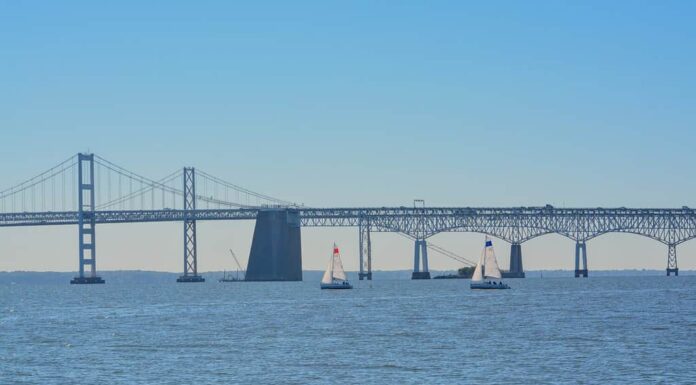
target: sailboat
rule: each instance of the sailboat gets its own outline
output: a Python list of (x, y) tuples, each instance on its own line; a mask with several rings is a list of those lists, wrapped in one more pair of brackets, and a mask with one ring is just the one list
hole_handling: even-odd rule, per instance
[(470, 289), (509, 289), (510, 287), (501, 281), (502, 275), (497, 262), (492, 242), (487, 236), (485, 240), (485, 245), (471, 279)]
[(329, 262), (329, 265), (324, 274), (320, 285), (321, 289), (352, 289), (352, 285), (348, 281), (344, 270), (342, 264), (338, 247), (334, 242), (333, 254)]

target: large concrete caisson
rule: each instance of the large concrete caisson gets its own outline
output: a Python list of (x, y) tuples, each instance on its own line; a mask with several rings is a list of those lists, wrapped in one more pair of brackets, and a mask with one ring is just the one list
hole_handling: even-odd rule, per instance
[(258, 211), (252, 245), (245, 278), (248, 281), (302, 281), (301, 240), (300, 220), (298, 211), (293, 209), (266, 209)]

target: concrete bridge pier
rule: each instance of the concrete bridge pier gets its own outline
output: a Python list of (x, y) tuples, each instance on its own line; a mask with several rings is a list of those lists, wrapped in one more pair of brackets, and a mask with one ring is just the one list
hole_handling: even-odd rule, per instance
[(666, 270), (667, 276), (670, 276), (672, 272), (676, 276), (678, 276), (677, 258), (676, 249), (676, 244), (668, 244), (668, 253), (667, 268)]
[(363, 221), (361, 220), (359, 224), (359, 261), (360, 265), (359, 276), (359, 280), (367, 279), (368, 280), (372, 280), (372, 273), (371, 248), (370, 229), (370, 225), (368, 221)]
[(270, 208), (258, 211), (245, 278), (246, 281), (302, 281), (301, 227), (299, 214), (296, 209)]
[[(583, 277), (588, 278), (587, 260), (586, 245), (586, 241), (576, 241), (575, 258), (575, 272), (574, 277)], [(582, 254), (582, 269), (580, 269), (580, 258)]]
[(523, 269), (522, 258), (522, 254), (521, 243), (512, 242), (511, 246), (510, 257), (509, 272), (505, 275), (510, 278), (525, 278), (525, 274)]
[[(428, 263), (427, 244), (425, 239), (416, 239), (414, 246), (414, 270), (412, 274), (412, 280), (421, 279), (430, 279), (431, 277), (429, 272)], [(421, 268), (421, 257), (422, 259), (422, 271)]]

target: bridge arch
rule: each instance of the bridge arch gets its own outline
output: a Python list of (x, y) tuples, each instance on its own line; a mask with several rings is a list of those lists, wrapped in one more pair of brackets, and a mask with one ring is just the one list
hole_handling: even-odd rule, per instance
[[(516, 237), (510, 233), (514, 231), (514, 227), (503, 227), (483, 228), (478, 226), (462, 225), (456, 225), (441, 228), (434, 232), (428, 237), (441, 233), (451, 232), (478, 233), (493, 236), (509, 243), (523, 243), (527, 241), (546, 234), (554, 233), (554, 231), (545, 228), (533, 227), (529, 227), (526, 229), (534, 229), (521, 237)], [(526, 230), (522, 230), (523, 233)]]
[(680, 240), (676, 243), (678, 245), (684, 243), (685, 243), (694, 239), (696, 239), (696, 234), (693, 235), (688, 237)]
[(651, 239), (659, 242), (666, 245), (670, 242), (662, 239), (653, 235), (638, 231), (634, 230), (609, 229), (609, 230), (599, 232), (584, 240), (589, 241), (600, 237), (605, 235), (612, 234), (630, 234), (639, 236)]

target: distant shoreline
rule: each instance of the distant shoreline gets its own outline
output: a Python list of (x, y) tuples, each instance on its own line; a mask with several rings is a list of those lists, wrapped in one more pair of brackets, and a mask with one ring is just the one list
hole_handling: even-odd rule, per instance
[[(118, 270), (100, 270), (99, 273), (134, 273), (136, 274), (143, 273), (180, 275), (180, 272), (176, 272), (153, 270), (138, 270), (120, 269)], [(648, 273), (664, 273), (665, 269), (613, 269), (611, 270), (590, 270), (591, 272), (600, 273), (618, 273), (627, 272)], [(0, 274), (13, 274), (17, 273), (40, 274), (76, 274), (76, 271), (48, 271), (26, 270), (1, 270)], [(553, 273), (573, 273), (572, 269), (551, 269), (547, 270), (525, 270), (526, 274)], [(410, 274), (412, 270), (373, 270), (373, 273), (385, 274), (404, 273)], [(430, 270), (431, 274), (457, 274), (456, 270)], [(222, 274), (224, 270), (207, 271), (201, 272), (199, 274)], [(303, 273), (323, 273), (323, 270), (303, 270)], [(696, 273), (696, 270), (684, 269), (680, 268), (679, 272), (689, 272)], [(358, 274), (358, 271), (345, 270), (348, 273)], [(236, 270), (225, 270), (229, 273)]]
[[(156, 284), (173, 282), (182, 273), (140, 270), (103, 270), (98, 273), (109, 283), (147, 283)], [(31, 284), (62, 283), (66, 284), (75, 276), (76, 272), (24, 271), (0, 271), (0, 284), (23, 283)], [(665, 270), (652, 270), (624, 269), (622, 270), (590, 270), (590, 277), (653, 276), (665, 276)], [(373, 272), (373, 280), (411, 280), (411, 270), (378, 270)], [(528, 279), (573, 277), (573, 270), (529, 270), (525, 272)], [(303, 275), (303, 281), (319, 281), (323, 272), (318, 270), (304, 270)], [(223, 275), (223, 271), (210, 271), (199, 273), (209, 282), (216, 282)], [(431, 270), (431, 276), (457, 274), (452, 270)], [(696, 275), (696, 270), (679, 270), (680, 276)], [(357, 281), (357, 272), (348, 271), (349, 279)]]

